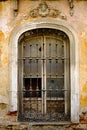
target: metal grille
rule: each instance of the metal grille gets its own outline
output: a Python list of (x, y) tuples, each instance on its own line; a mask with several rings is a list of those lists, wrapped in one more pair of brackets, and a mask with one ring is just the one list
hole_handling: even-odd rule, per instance
[(19, 88), (18, 92), (19, 98), (19, 114), (18, 116), (19, 120), (24, 121), (37, 121), (35, 122), (42, 121), (62, 121), (69, 120), (70, 118), (70, 97), (69, 76), (69, 40), (65, 33), (62, 32), (58, 30), (51, 29), (47, 29), (43, 28), (45, 29), (37, 29), (23, 33), (19, 39), (19, 51), (18, 55), (19, 59), (18, 58), (19, 63), (19, 67), (18, 72), (19, 76)]

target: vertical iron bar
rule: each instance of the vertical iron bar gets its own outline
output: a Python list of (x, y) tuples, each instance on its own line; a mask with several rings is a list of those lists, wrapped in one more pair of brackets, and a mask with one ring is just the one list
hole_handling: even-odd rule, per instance
[(49, 43), (49, 57), (50, 69), (50, 80), (51, 78), (51, 61), (52, 63), (51, 58), (51, 43)]
[[(50, 60), (49, 58), (50, 68), (50, 82), (51, 80), (51, 75), (52, 77), (51, 70), (51, 65), (52, 61), (51, 57), (52, 59), (51, 54), (51, 43), (49, 43), (49, 54)], [(52, 102), (51, 97), (52, 99), (52, 89), (50, 85), (50, 118), (51, 120), (52, 109), (51, 111)]]
[(43, 117), (46, 113), (46, 43), (44, 35), (43, 36), (43, 53), (42, 58), (43, 58), (42, 62), (43, 66), (42, 71), (42, 81), (43, 79), (42, 84), (42, 99), (43, 109), (42, 107), (43, 111), (42, 114), (43, 112)]
[(52, 94), (52, 89), (48, 90), (50, 91), (50, 120), (51, 118), (52, 111), (51, 110), (52, 106), (52, 102), (51, 98)]
[(25, 77), (24, 79), (25, 73), (25, 69), (24, 71), (25, 65), (25, 57), (24, 59), (25, 53), (25, 45), (22, 45), (22, 60), (23, 58), (22, 63), (22, 97), (21, 97), (23, 105), (22, 103), (22, 110), (23, 116), (25, 111), (24, 110), (24, 96), (26, 95), (24, 95), (26, 91), (25, 89), (24, 82)]
[(32, 64), (31, 66), (32, 62), (31, 51), (31, 49), (32, 45), (30, 43), (30, 91), (29, 89), (30, 93), (30, 118), (32, 115), (32, 99), (31, 101), (32, 95), (32, 66), (31, 68)]
[(49, 43), (49, 55), (51, 59), (51, 43)]
[[(57, 87), (55, 91), (56, 93), (56, 118), (58, 115), (58, 95), (57, 97), (58, 93), (58, 89)], [(57, 70), (57, 65), (58, 61), (56, 57), (56, 80), (58, 75)]]
[(36, 106), (37, 110), (37, 117), (38, 115), (38, 102), (39, 92), (38, 79), (38, 44), (36, 44), (37, 48), (37, 60), (36, 58), (37, 65), (37, 83), (36, 90), (37, 102), (37, 108)]
[[(58, 45), (56, 40), (55, 48), (56, 52), (55, 51), (56, 54), (55, 59), (56, 57), (55, 61), (56, 59), (56, 78), (57, 80), (58, 73), (57, 68), (58, 70), (57, 66), (58, 68)], [(56, 118), (58, 118), (58, 95), (57, 97), (58, 93), (58, 89), (57, 87), (55, 91), (56, 97), (56, 114), (55, 112)]]
[(56, 49), (55, 47), (56, 53), (56, 57), (58, 57), (58, 53), (57, 55), (58, 51), (57, 53), (58, 49), (57, 51), (58, 44), (56, 42)]
[(25, 59), (23, 59), (23, 97), (25, 97), (26, 91), (24, 81), (25, 77), (24, 79), (25, 75)]
[(56, 48), (56, 58), (55, 56), (56, 60), (56, 80), (58, 75), (57, 71), (58, 59), (58, 50), (57, 49), (58, 45), (57, 42), (55, 48), (56, 46), (55, 50)]
[(30, 118), (32, 115), (32, 99), (31, 101), (32, 95), (32, 78), (30, 76), (30, 91), (29, 89), (30, 93)]
[(37, 108), (36, 106), (37, 110), (37, 117), (38, 115), (38, 102), (39, 92), (38, 81), (38, 76), (37, 79), (37, 85), (36, 90), (37, 102)]
[(44, 37), (43, 39), (43, 116), (45, 113), (45, 101), (44, 103), (45, 91), (44, 81), (44, 77), (45, 73), (44, 75), (44, 68), (45, 70), (44, 66), (45, 68), (44, 63), (45, 62), (44, 59), (45, 61), (44, 56)]

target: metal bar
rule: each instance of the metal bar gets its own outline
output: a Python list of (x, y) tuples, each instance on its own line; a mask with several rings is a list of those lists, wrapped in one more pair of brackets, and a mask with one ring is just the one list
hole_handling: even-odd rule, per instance
[[(38, 79), (38, 59), (37, 61), (37, 83), (36, 90), (37, 102), (37, 117), (38, 115), (38, 102), (39, 92)], [(38, 51), (38, 47), (37, 46), (37, 51)], [(37, 58), (38, 56), (38, 52), (37, 53)]]
[(43, 89), (42, 94), (42, 99), (43, 109), (42, 107), (43, 111), (42, 112), (44, 116), (46, 113), (46, 90), (45, 92), (46, 88), (46, 40), (44, 36), (42, 37), (43, 43), (43, 51), (42, 58), (43, 56), (42, 65), (43, 63), (42, 67), (43, 65), (42, 74), (42, 82), (43, 80), (42, 85), (42, 91)]
[(55, 48), (56, 52), (55, 50), (56, 55), (56, 59), (58, 56), (58, 51), (57, 53), (58, 49), (57, 50), (58, 45), (57, 42)]
[[(32, 64), (31, 66), (32, 62), (32, 59), (31, 60), (30, 58), (30, 90), (29, 88), (30, 100), (30, 118), (32, 115), (32, 99), (31, 101), (32, 95)], [(30, 43), (30, 57), (31, 58), (31, 56), (32, 50), (31, 51), (32, 45)]]
[(32, 99), (31, 101), (32, 95), (32, 78), (30, 78), (30, 87), (29, 91), (30, 97), (30, 111), (29, 112), (31, 117), (32, 115)]

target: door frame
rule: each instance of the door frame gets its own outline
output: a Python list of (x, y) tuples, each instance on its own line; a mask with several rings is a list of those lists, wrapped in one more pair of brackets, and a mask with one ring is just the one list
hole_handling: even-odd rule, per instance
[(30, 30), (40, 28), (47, 28), (56, 29), (64, 32), (68, 37), (70, 41), (70, 77), (71, 97), (71, 122), (78, 123), (79, 121), (79, 89), (79, 57), (78, 46), (78, 42), (77, 35), (74, 30), (67, 22), (61, 20), (57, 20), (45, 18), (44, 19), (40, 19), (32, 22), (26, 22), (22, 24), (16, 26), (13, 30), (10, 38), (9, 45), (9, 58), (10, 56), (9, 63), (10, 81), (10, 96), (9, 111), (18, 111), (18, 62), (18, 40), (22, 33), (23, 33)]

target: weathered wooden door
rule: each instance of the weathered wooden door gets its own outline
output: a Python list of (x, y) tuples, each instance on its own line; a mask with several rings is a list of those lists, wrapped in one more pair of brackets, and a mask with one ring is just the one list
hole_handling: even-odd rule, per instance
[(70, 84), (69, 77), (69, 40), (67, 36), (62, 32), (58, 30), (48, 29), (35, 29), (37, 30), (32, 30), (28, 32), (26, 32), (21, 36), (19, 40), (18, 59), (19, 62), (18, 67), (18, 87), (19, 87), (18, 91), (18, 95), (19, 105), (18, 103), (19, 112), (18, 116), (19, 120), (30, 121), (51, 121), (68, 120), (70, 117), (70, 106), (70, 93), (69, 82)]

